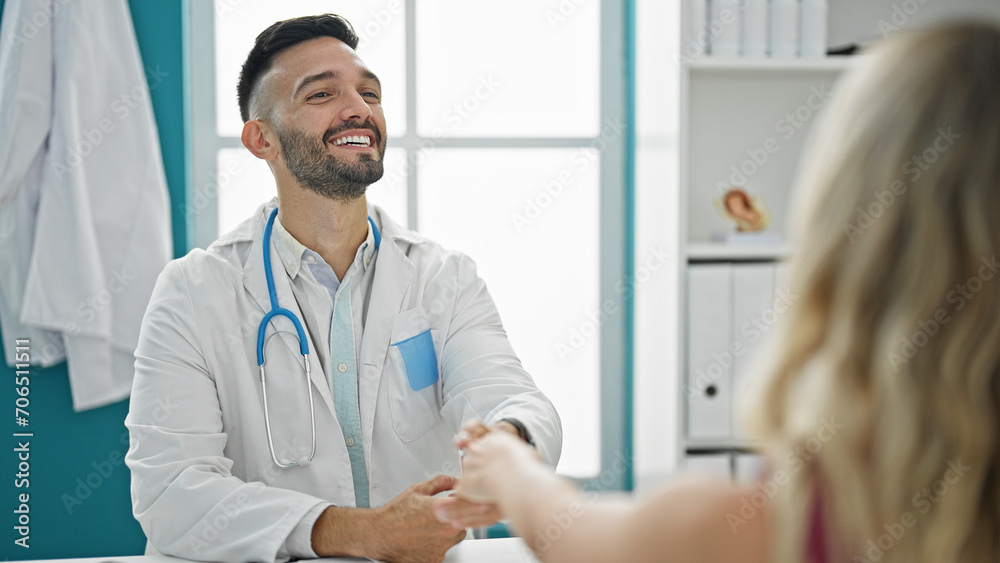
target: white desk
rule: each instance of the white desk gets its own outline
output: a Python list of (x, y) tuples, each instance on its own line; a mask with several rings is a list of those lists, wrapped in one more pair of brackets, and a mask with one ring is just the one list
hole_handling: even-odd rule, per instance
[[(492, 539), (466, 540), (452, 548), (445, 557), (445, 563), (535, 563), (539, 562), (520, 538), (505, 538), (503, 539)], [(179, 563), (187, 560), (161, 555), (151, 555), (147, 556), (107, 557), (52, 560), (43, 560), (47, 563)], [(311, 561), (328, 562), (360, 562), (369, 563), (374, 560), (351, 558), (325, 558)]]
[(448, 552), (445, 558), (445, 563), (538, 563), (539, 561), (521, 538), (505, 538), (503, 539), (489, 539), (467, 540), (457, 545)]

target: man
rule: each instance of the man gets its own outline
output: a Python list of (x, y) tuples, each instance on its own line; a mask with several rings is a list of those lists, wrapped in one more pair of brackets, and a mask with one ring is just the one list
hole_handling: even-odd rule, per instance
[[(196, 250), (169, 265), (160, 276), (144, 320), (136, 355), (136, 374), (128, 419), (134, 512), (155, 550), (185, 558), (221, 561), (264, 561), (349, 554), (391, 561), (442, 561), (445, 551), (464, 537), (464, 533), (434, 519), (432, 496), (451, 489), (461, 466), (452, 440), (465, 422), (477, 420), (535, 443), (540, 457), (555, 465), (562, 442), (558, 416), (514, 355), (492, 301), (471, 260), (396, 226), (380, 209), (366, 205), (365, 188), (382, 176), (386, 134), (379, 81), (354, 52), (358, 39), (348, 22), (338, 16), (327, 15), (280, 21), (261, 33), (243, 68), (239, 86), (243, 145), (270, 164), (279, 197), (205, 251)], [(495, 506), (466, 504), (458, 506), (482, 526), (497, 520)]]

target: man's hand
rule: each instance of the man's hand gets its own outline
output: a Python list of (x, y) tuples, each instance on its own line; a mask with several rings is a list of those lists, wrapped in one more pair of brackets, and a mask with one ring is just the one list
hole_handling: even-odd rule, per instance
[(439, 475), (429, 480), (415, 484), (385, 505), (376, 510), (376, 540), (378, 545), (373, 553), (377, 559), (395, 563), (441, 563), (447, 551), (466, 537), (465, 529), (457, 530), (452, 526), (439, 522), (434, 516), (434, 495), (454, 488), (456, 481), (454, 477)]
[(453, 489), (456, 483), (455, 477), (439, 475), (429, 480), (415, 484), (383, 506), (375, 509), (346, 509), (332, 506), (321, 515), (313, 529), (313, 547), (319, 557), (346, 555), (368, 557), (391, 563), (441, 563), (448, 549), (462, 541), (466, 534), (464, 529), (458, 530), (449, 524), (439, 522), (435, 517), (433, 495)]

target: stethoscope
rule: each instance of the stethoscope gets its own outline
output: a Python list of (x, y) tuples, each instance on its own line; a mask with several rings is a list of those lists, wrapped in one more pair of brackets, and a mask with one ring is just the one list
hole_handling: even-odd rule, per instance
[[(263, 234), (263, 254), (265, 275), (271, 308), (262, 319), (258, 329), (257, 342), (257, 361), (259, 368), (262, 391), (266, 431), (269, 448), (272, 459), (279, 468), (285, 469), (308, 464), (313, 460), (316, 450), (316, 431), (314, 401), (310, 387), (311, 375), (308, 342), (301, 323), (294, 313), (279, 306), (275, 288), (270, 256), (270, 243), (273, 224), (279, 208), (275, 207), (268, 217)], [(280, 462), (275, 453), (269, 417), (266, 386), (264, 349), (266, 328), (271, 319), (276, 316), (284, 316), (291, 321), (296, 331), (299, 342), (300, 352), (303, 358), (307, 393), (309, 401), (311, 424), (311, 451), (309, 455), (294, 461)], [(371, 225), (377, 253), (381, 242), (380, 232), (372, 219), (369, 215), (368, 220)]]

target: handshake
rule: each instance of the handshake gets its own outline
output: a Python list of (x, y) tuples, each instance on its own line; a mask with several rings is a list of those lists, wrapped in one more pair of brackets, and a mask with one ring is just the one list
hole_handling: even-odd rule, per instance
[[(464, 453), (462, 478), (439, 475), (410, 487), (383, 506), (368, 510), (346, 509), (353, 512), (353, 518), (345, 518), (341, 508), (331, 507), (321, 514), (313, 530), (313, 545), (318, 556), (352, 555), (372, 557), (395, 563), (422, 563), (443, 561), (447, 551), (466, 537), (466, 528), (490, 526), (506, 515), (503, 499), (515, 497), (509, 492), (528, 476), (526, 472), (538, 472), (555, 478), (551, 469), (544, 465), (535, 449), (527, 443), (528, 437), (514, 424), (503, 421), (489, 427), (478, 422), (467, 425), (456, 437), (456, 446)], [(452, 495), (440, 497), (434, 496), (452, 490)]]
[(453, 495), (435, 499), (434, 515), (437, 519), (458, 529), (493, 525), (501, 516), (499, 502), (510, 479), (520, 469), (535, 466), (548, 472), (535, 449), (526, 443), (529, 439), (520, 429), (508, 422), (501, 422), (491, 427), (487, 427), (479, 421), (468, 425), (456, 436), (456, 445), (463, 453), (462, 465), (464, 474), (456, 482)]

